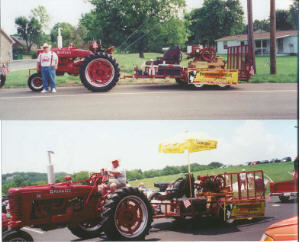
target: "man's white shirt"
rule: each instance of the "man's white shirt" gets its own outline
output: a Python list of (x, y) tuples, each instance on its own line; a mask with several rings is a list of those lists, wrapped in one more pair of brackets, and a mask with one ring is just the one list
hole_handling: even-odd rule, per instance
[(56, 53), (51, 51), (47, 53), (40, 53), (38, 57), (37, 62), (40, 62), (42, 67), (50, 66), (54, 66), (58, 61), (58, 57)]
[(125, 169), (124, 169), (120, 166), (119, 166), (115, 168), (113, 167), (112, 167), (108, 170), (113, 171), (115, 171), (120, 173), (121, 174), (117, 177), (112, 176), (114, 175), (110, 175), (110, 178), (119, 180), (120, 182), (125, 183), (126, 183), (126, 173)]

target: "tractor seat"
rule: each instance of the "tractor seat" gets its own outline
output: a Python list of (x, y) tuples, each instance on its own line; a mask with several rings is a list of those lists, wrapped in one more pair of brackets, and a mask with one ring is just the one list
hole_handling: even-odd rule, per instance
[(169, 50), (164, 53), (163, 57), (158, 57), (157, 60), (153, 61), (148, 61), (147, 60), (146, 65), (156, 65), (163, 64), (165, 61), (165, 64), (180, 64), (181, 58), (181, 51), (179, 47), (177, 46), (170, 48)]
[[(176, 180), (171, 186), (166, 189), (167, 193), (169, 198), (181, 198), (184, 194), (186, 197), (190, 197), (190, 189), (189, 176), (187, 173), (184, 178), (181, 177)], [(192, 195), (194, 198), (194, 179), (193, 174), (191, 174), (192, 191)]]

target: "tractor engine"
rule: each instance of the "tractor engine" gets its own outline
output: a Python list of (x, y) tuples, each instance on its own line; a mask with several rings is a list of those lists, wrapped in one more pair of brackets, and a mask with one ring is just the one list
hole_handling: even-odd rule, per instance
[(97, 189), (93, 191), (93, 186), (89, 185), (74, 185), (71, 183), (66, 182), (64, 183), (58, 183), (51, 185), (32, 186), (28, 187), (12, 188), (8, 190), (9, 205), (10, 209), (9, 210), (11, 217), (10, 226), (14, 228), (19, 228), (24, 226), (33, 225), (48, 230), (67, 223), (79, 223), (82, 221), (97, 219), (97, 206), (98, 196)]

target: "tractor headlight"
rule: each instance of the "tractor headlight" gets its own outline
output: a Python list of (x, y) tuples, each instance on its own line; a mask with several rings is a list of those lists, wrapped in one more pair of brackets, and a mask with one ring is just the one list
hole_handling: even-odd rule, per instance
[(260, 241), (273, 241), (275, 240), (271, 237), (265, 234), (264, 233)]

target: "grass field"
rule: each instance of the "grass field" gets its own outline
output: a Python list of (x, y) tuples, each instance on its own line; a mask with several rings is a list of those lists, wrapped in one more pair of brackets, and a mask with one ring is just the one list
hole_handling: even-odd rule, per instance
[[(235, 166), (226, 168), (222, 168), (206, 170), (198, 172), (193, 172), (194, 177), (197, 177), (199, 175), (203, 175), (220, 174), (225, 172), (229, 173), (230, 172), (241, 172), (244, 168), (246, 171), (263, 170), (265, 175), (265, 179), (269, 179), (269, 176), (274, 182), (287, 180), (291, 180), (293, 176), (288, 173), (293, 171), (294, 166), (293, 162), (285, 162), (283, 163), (274, 163), (262, 164), (251, 166)], [(174, 182), (178, 178), (183, 176), (185, 174), (177, 174), (175, 175), (163, 176), (138, 180), (128, 182), (133, 186), (139, 186), (137, 185), (143, 182), (147, 188), (153, 188), (154, 182)], [(269, 186), (267, 189), (267, 194), (269, 191)]]
[[(250, 82), (256, 83), (265, 82), (297, 82), (297, 56), (287, 56), (285, 57), (277, 57), (277, 75), (270, 75), (269, 72), (270, 67), (269, 64), (269, 57), (256, 57), (257, 74), (251, 78)], [(120, 66), (121, 72), (121, 76), (133, 74), (133, 69), (136, 65), (140, 67), (142, 63), (148, 60), (153, 59), (153, 61), (157, 57), (163, 55), (159, 53), (145, 53), (145, 59), (138, 58), (138, 54), (114, 54), (114, 56), (117, 60)], [(6, 87), (19, 86), (27, 86), (28, 70), (11, 71), (7, 76)], [(63, 76), (57, 76), (57, 85), (76, 84), (80, 84), (80, 80), (79, 77), (76, 77), (66, 74)], [(171, 79), (169, 80), (158, 80), (150, 79), (152, 80), (142, 79), (138, 80), (132, 79), (121, 79), (119, 83), (129, 82), (138, 83), (136, 82), (159, 83), (175, 83), (175, 81)], [(187, 59), (182, 62), (183, 67), (187, 65)]]

